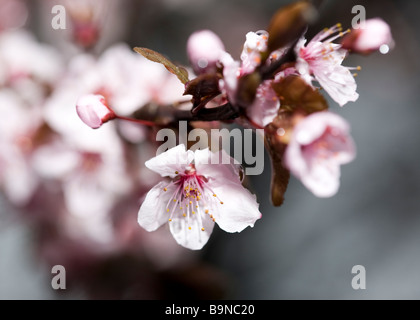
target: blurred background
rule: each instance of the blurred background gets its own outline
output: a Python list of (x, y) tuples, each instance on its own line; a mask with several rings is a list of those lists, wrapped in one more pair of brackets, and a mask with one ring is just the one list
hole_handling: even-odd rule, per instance
[[(396, 45), (387, 55), (376, 53), (368, 57), (350, 56), (344, 64), (363, 67), (356, 80), (360, 99), (341, 108), (330, 100), (330, 109), (350, 121), (358, 153), (356, 160), (342, 168), (341, 186), (338, 194), (330, 199), (317, 199), (298, 181), (292, 177), (283, 207), (275, 208), (269, 202), (270, 161), (266, 153), (264, 174), (251, 177), (250, 189), (257, 194), (263, 218), (251, 229), (232, 235), (217, 228), (202, 252), (191, 252), (179, 247), (165, 229), (150, 234), (140, 230), (136, 222), (138, 199), (157, 181), (147, 177), (147, 171), (130, 162), (143, 162), (155, 151), (142, 140), (147, 133), (117, 127), (125, 138), (124, 144), (115, 141), (114, 150), (123, 150), (127, 174), (141, 171), (137, 180), (129, 186), (118, 171), (109, 177), (119, 194), (104, 210), (110, 213), (111, 220), (97, 214), (88, 221), (80, 216), (87, 199), (74, 200), (80, 187), (86, 184), (82, 177), (76, 181), (65, 164), (68, 150), (76, 151), (83, 165), (92, 165), (92, 145), (98, 146), (96, 139), (88, 146), (78, 128), (62, 128), (55, 119), (67, 119), (65, 113), (58, 115), (48, 111), (50, 103), (64, 103), (68, 92), (84, 92), (78, 85), (81, 70), (93, 67), (89, 57), (73, 60), (84, 52), (96, 58), (117, 43), (151, 48), (182, 64), (187, 64), (186, 41), (193, 31), (209, 28), (218, 34), (233, 57), (238, 58), (247, 32), (266, 28), (274, 11), (290, 1), (150, 0), (96, 1), (0, 0), (0, 75), (1, 81), (0, 110), (5, 120), (0, 120), (0, 134), (6, 138), (16, 127), (29, 129), (37, 143), (47, 130), (48, 142), (56, 149), (46, 149), (34, 156), (37, 172), (28, 172), (15, 154), (21, 152), (29, 162), (27, 141), (19, 141), (19, 151), (0, 140), (0, 174), (5, 192), (0, 195), (0, 299), (59, 299), (126, 298), (155, 299), (176, 297), (203, 299), (420, 299), (420, 141), (419, 74), (420, 70), (419, 3), (413, 0), (395, 1), (323, 1), (318, 22), (308, 31), (307, 39), (323, 28), (341, 22), (345, 28), (351, 27), (353, 5), (364, 5), (368, 18), (380, 17), (390, 24)], [(67, 290), (55, 291), (51, 288), (51, 267), (56, 264), (65, 265), (67, 273)], [(53, 30), (51, 8), (58, 3), (67, 8), (67, 30)], [(366, 290), (354, 290), (351, 285), (353, 265), (363, 265), (366, 269)], [(29, 104), (33, 110), (41, 108), (47, 123), (35, 125), (37, 116), (28, 111)], [(119, 163), (114, 153), (100, 155), (110, 163)], [(115, 191), (100, 185), (101, 195), (115, 195)], [(8, 115), (12, 103), (24, 114)], [(78, 9), (87, 5), (95, 9), (87, 16)], [(25, 182), (24, 190), (14, 183), (16, 177)], [(89, 210), (93, 212), (105, 204), (96, 203)], [(54, 153), (64, 156), (54, 162)], [(49, 183), (39, 184), (40, 177)], [(114, 140), (111, 136), (106, 136), (107, 142)], [(7, 163), (9, 172), (2, 172)], [(135, 146), (142, 145), (140, 153)], [(15, 37), (16, 32), (26, 32)]]

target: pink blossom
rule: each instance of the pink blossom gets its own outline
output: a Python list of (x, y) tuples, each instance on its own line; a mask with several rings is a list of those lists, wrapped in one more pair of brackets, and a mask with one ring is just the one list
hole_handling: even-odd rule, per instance
[(0, 0), (0, 32), (8, 29), (22, 27), (25, 23), (27, 19), (28, 15), (28, 10), (25, 4), (22, 0)]
[(363, 27), (361, 24), (359, 29), (355, 29), (349, 34), (344, 37), (342, 41), (342, 47), (349, 50), (360, 53), (370, 53), (379, 49), (383, 45), (389, 46), (393, 44), (393, 41), (390, 28), (386, 22), (379, 18), (365, 20)]
[(215, 222), (224, 230), (228, 232), (240, 232), (248, 226), (252, 227), (257, 219), (261, 218), (255, 196), (242, 186), (239, 176), (237, 165), (229, 164), (214, 164), (220, 162), (220, 157), (228, 156), (222, 152), (213, 153), (208, 150), (186, 151), (184, 145), (179, 145), (147, 161), (145, 166), (158, 173), (163, 177), (169, 177), (172, 181), (159, 183), (149, 191), (139, 211), (138, 220), (139, 224), (148, 231), (153, 231), (169, 221), (170, 230), (178, 244), (193, 250), (199, 250), (206, 244), (212, 232)]
[(38, 183), (38, 178), (31, 166), (31, 159), (36, 142), (33, 138), (41, 123), (40, 113), (39, 110), (27, 108), (20, 97), (12, 90), (3, 88), (0, 92), (0, 131), (0, 185), (9, 200), (14, 204), (19, 206), (26, 205), (36, 190)]
[(319, 112), (310, 115), (302, 120), (294, 127), (291, 139), (285, 153), (284, 162), (294, 175), (299, 178), (306, 187), (318, 197), (331, 197), (338, 191), (340, 174), (340, 165), (351, 162), (355, 156), (355, 147), (352, 139), (349, 134), (349, 126), (347, 122), (337, 115), (327, 112)]
[(248, 116), (254, 123), (260, 125), (258, 126), (264, 127), (273, 121), (274, 117), (276, 117), (278, 113), (280, 106), (280, 102), (277, 96), (272, 87), (272, 81), (267, 80), (260, 85), (257, 90), (256, 96), (253, 103), (250, 107), (246, 109)]
[(63, 69), (63, 65), (61, 57), (55, 49), (47, 45), (39, 43), (30, 33), (22, 30), (6, 31), (0, 34), (0, 84), (9, 86), (15, 90), (21, 97), (26, 102), (32, 105), (40, 104), (44, 101), (45, 97), (48, 92), (48, 87), (54, 87), (60, 79)]
[[(295, 48), (297, 57), (296, 70), (310, 85), (314, 79), (320, 84), (331, 97), (335, 101), (341, 106), (350, 101), (356, 101), (360, 95), (356, 92), (357, 86), (355, 80), (349, 69), (353, 69), (341, 65), (347, 54), (347, 50), (343, 49), (340, 45), (331, 42), (342, 35), (340, 24), (318, 33), (305, 47), (306, 39), (301, 38)], [(333, 35), (338, 32), (340, 34)]]
[(77, 112), (82, 121), (91, 128), (96, 129), (100, 127), (103, 124), (116, 117), (114, 112), (107, 105), (104, 97), (100, 95), (94, 95), (90, 94), (81, 97), (77, 102), (76, 107)]
[(221, 54), (225, 51), (223, 43), (220, 39), (216, 34), (209, 30), (202, 30), (193, 33), (189, 38), (187, 44), (187, 50), (190, 62), (195, 72), (198, 74), (211, 71), (215, 71), (216, 67), (216, 64), (219, 60)]

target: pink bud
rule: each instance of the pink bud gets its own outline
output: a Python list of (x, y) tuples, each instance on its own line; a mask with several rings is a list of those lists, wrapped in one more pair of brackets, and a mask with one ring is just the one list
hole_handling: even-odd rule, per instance
[(77, 102), (76, 108), (78, 115), (83, 122), (91, 128), (96, 129), (100, 127), (104, 123), (117, 117), (115, 114), (106, 104), (105, 98), (101, 95), (97, 95), (89, 94), (81, 97)]
[(198, 74), (215, 70), (215, 66), (221, 55), (225, 50), (224, 46), (221, 40), (216, 34), (209, 30), (203, 30), (193, 33), (189, 38), (187, 44), (187, 50), (190, 61), (195, 72)]
[(365, 22), (363, 27), (359, 29), (353, 29), (348, 35), (344, 37), (341, 44), (344, 49), (348, 49), (354, 52), (359, 53), (366, 54), (370, 53), (379, 49), (383, 46), (388, 46), (384, 50), (389, 50), (389, 46), (393, 45), (393, 41), (390, 28), (386, 22), (379, 18), (370, 19)]

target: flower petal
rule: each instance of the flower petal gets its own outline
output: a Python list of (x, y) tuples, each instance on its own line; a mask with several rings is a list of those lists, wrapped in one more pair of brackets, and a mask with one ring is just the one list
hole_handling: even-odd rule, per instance
[(340, 167), (335, 162), (331, 161), (324, 161), (324, 162), (310, 165), (308, 173), (302, 176), (301, 179), (302, 183), (317, 197), (330, 197), (334, 196), (337, 192), (339, 188), (340, 182)]
[[(174, 218), (169, 224), (170, 230), (176, 242), (182, 246), (192, 250), (200, 250), (207, 243), (210, 236), (212, 232), (214, 227), (214, 221), (207, 216), (200, 213), (196, 213), (196, 214), (189, 217), (184, 217)], [(201, 214), (201, 224), (199, 218), (197, 214)], [(204, 227), (204, 231), (200, 229)]]
[(216, 180), (211, 183), (210, 187), (223, 203), (215, 202), (213, 204), (210, 208), (210, 214), (213, 214), (216, 222), (220, 228), (227, 232), (240, 232), (249, 226), (253, 227), (256, 220), (260, 219), (263, 216), (259, 210), (259, 205), (256, 200), (256, 196), (251, 193), (248, 189), (244, 188), (238, 178), (235, 180)]
[(353, 102), (358, 99), (359, 95), (356, 91), (357, 87), (356, 81), (350, 71), (346, 67), (339, 65), (337, 65), (332, 68), (320, 68), (314, 69), (314, 74), (316, 79), (325, 90), (331, 97), (335, 101), (341, 106), (345, 105), (348, 102)]
[(265, 81), (258, 87), (256, 96), (254, 102), (251, 107), (246, 109), (249, 117), (256, 123), (260, 126), (264, 127), (273, 121), (273, 120), (277, 115), (280, 107), (280, 103), (274, 91), (271, 86), (271, 81)]
[(168, 176), (172, 178), (176, 176), (178, 171), (180, 173), (184, 172), (186, 166), (192, 162), (194, 158), (194, 153), (188, 149), (186, 152), (184, 144), (179, 145), (170, 149), (163, 153), (145, 162), (146, 167), (158, 173), (163, 177)]
[(239, 175), (239, 169), (240, 165), (234, 163), (234, 159), (227, 154), (225, 150), (221, 150), (217, 152), (212, 152), (207, 148), (203, 150), (196, 150), (194, 153), (194, 161), (196, 170), (198, 174), (207, 178), (216, 179), (238, 179)]
[[(166, 206), (175, 191), (176, 186), (172, 185), (167, 187), (167, 182), (160, 182), (149, 191), (140, 208), (138, 214), (138, 224), (148, 231), (153, 231), (157, 229), (166, 222), (168, 222), (169, 216), (166, 209)], [(166, 186), (168, 191), (163, 191)]]

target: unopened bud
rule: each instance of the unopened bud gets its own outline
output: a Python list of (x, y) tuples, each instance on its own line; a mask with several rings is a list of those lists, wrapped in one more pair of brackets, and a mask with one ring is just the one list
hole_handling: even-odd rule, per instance
[(387, 46), (388, 50), (393, 45), (393, 41), (390, 28), (386, 22), (379, 18), (372, 19), (366, 20), (364, 27), (358, 29), (354, 29), (347, 35), (343, 39), (341, 43), (344, 49), (347, 49), (357, 53), (368, 54), (373, 52), (379, 50), (383, 51), (384, 46)]
[(187, 44), (187, 50), (190, 62), (195, 72), (199, 74), (211, 71), (215, 71), (216, 65), (221, 55), (225, 50), (223, 43), (220, 39), (216, 34), (209, 30), (201, 30), (193, 33), (189, 38)]
[(91, 128), (96, 129), (100, 127), (104, 123), (117, 117), (114, 112), (107, 106), (105, 98), (101, 95), (97, 95), (89, 94), (81, 97), (77, 102), (76, 108), (78, 115), (83, 122)]

